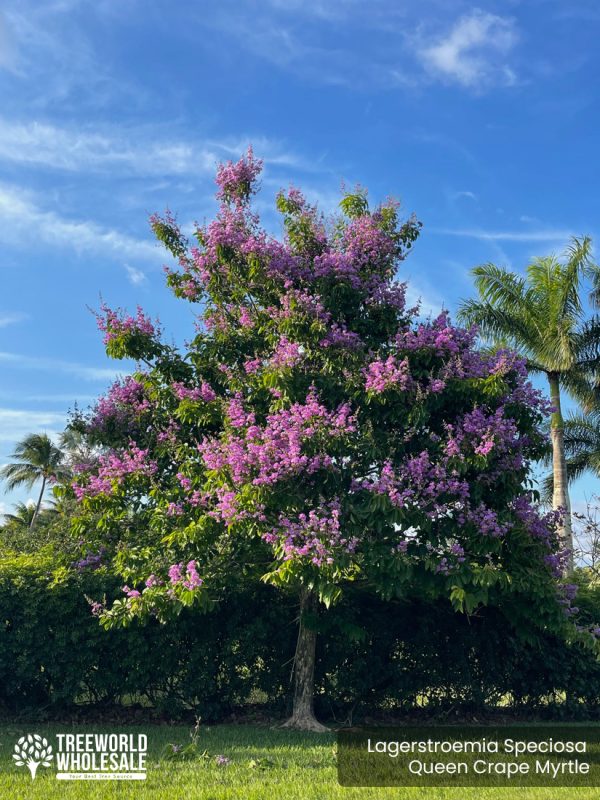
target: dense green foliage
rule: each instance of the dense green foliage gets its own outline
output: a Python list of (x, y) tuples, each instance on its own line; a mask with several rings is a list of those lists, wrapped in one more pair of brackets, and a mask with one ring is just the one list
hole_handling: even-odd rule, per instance
[[(270, 716), (282, 716), (285, 711), (295, 644), (297, 608), (271, 586), (253, 586), (234, 591), (210, 614), (202, 614), (195, 608), (186, 609), (168, 627), (154, 621), (105, 632), (90, 613), (86, 595), (116, 595), (118, 582), (103, 570), (88, 570), (67, 578), (49, 551), (35, 555), (5, 556), (0, 562), (0, 705), (6, 713), (64, 714), (78, 704), (111, 704), (138, 702), (150, 706), (158, 714), (172, 718), (193, 710), (208, 720), (222, 719), (234, 712), (247, 712), (253, 707)], [(394, 713), (412, 713), (420, 703), (437, 712), (474, 711), (505, 702), (518, 708), (538, 709), (568, 693), (573, 705), (562, 712), (592, 714), (600, 703), (600, 667), (591, 652), (548, 635), (529, 640), (513, 621), (527, 598), (468, 617), (454, 613), (448, 603), (384, 602), (368, 593), (352, 593), (318, 624), (323, 635), (319, 641), (316, 670), (316, 703), (320, 715), (340, 721)], [(586, 624), (600, 618), (600, 589), (585, 584), (580, 592), (581, 613)]]

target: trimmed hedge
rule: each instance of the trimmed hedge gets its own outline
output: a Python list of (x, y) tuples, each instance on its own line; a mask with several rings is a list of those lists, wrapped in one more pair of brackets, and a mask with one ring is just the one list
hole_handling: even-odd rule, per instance
[[(80, 702), (109, 704), (140, 701), (174, 717), (182, 710), (192, 708), (206, 717), (219, 716), (267, 694), (274, 705), (281, 704), (290, 670), (282, 661), (282, 653), (294, 652), (293, 608), (288, 609), (289, 625), (281, 625), (281, 608), (274, 605), (274, 589), (259, 586), (257, 592), (234, 595), (212, 614), (199, 614), (187, 609), (170, 625), (135, 623), (125, 629), (103, 630), (91, 612), (86, 596), (96, 599), (119, 594), (118, 583), (108, 575), (91, 571), (52, 586), (52, 557), (27, 555), (0, 559), (0, 704), (10, 713), (43, 708), (59, 711)], [(279, 630), (279, 645), (273, 634)], [(260, 618), (252, 613), (260, 608)]]
[[(43, 712), (57, 716), (85, 702), (109, 706), (134, 702), (150, 706), (160, 715), (175, 718), (192, 710), (207, 720), (222, 719), (243, 707), (260, 706), (263, 714), (285, 715), (295, 643), (297, 606), (272, 587), (239, 588), (208, 615), (187, 608), (169, 625), (133, 623), (129, 628), (104, 631), (92, 615), (86, 597), (116, 596), (120, 591), (115, 579), (101, 572), (87, 571), (74, 578), (53, 583), (53, 555), (43, 552), (35, 555), (17, 555), (0, 558), (0, 705), (8, 715)], [(600, 708), (600, 665), (591, 653), (549, 637), (529, 644), (518, 635), (501, 609), (487, 609), (470, 618), (454, 613), (447, 604), (428, 605), (387, 602), (356, 592), (318, 621), (317, 709), (324, 718), (348, 719), (410, 711), (426, 702), (431, 710), (477, 711), (509, 701), (515, 706), (538, 710), (557, 700), (562, 713), (590, 715)], [(578, 601), (586, 621), (600, 618), (600, 591), (585, 586)], [(570, 703), (561, 702), (565, 692)]]

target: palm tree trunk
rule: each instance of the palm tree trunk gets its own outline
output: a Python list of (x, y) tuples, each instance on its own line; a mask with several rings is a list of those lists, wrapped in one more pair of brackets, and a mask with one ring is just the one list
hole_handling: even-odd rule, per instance
[(568, 571), (573, 570), (573, 539), (571, 517), (571, 510), (568, 486), (567, 471), (564, 444), (564, 423), (561, 410), (560, 382), (558, 373), (548, 373), (551, 401), (554, 411), (551, 417), (551, 437), (553, 453), (553, 508), (563, 510), (563, 516), (562, 523), (558, 530), (559, 536), (564, 547), (568, 549), (570, 553), (568, 560)]
[(45, 489), (47, 477), (44, 475), (42, 480), (42, 484), (40, 492), (35, 511), (32, 518), (29, 529), (32, 530), (40, 510)]
[(302, 590), (300, 600), (300, 619), (298, 639), (294, 662), (294, 692), (292, 716), (286, 721), (282, 727), (308, 731), (321, 732), (329, 731), (326, 727), (319, 723), (314, 715), (314, 676), (317, 632), (306, 625), (306, 614), (316, 611), (316, 599), (310, 590)]

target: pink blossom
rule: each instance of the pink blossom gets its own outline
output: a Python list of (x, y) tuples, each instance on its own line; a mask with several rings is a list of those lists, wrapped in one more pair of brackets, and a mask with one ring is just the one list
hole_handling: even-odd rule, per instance
[(104, 345), (108, 343), (119, 336), (125, 334), (139, 335), (151, 338), (156, 336), (159, 330), (144, 313), (142, 308), (138, 305), (135, 317), (126, 314), (121, 309), (113, 310), (104, 304), (101, 307), (102, 315), (97, 315), (97, 324), (100, 331), (104, 332)]
[(116, 488), (122, 484), (127, 475), (149, 477), (155, 474), (158, 467), (156, 462), (148, 458), (149, 449), (141, 449), (134, 442), (130, 442), (129, 451), (113, 452), (100, 456), (99, 460), (99, 467), (96, 474), (90, 474), (87, 483), (82, 484), (79, 480), (74, 481), (72, 486), (78, 499), (85, 497), (92, 497), (103, 494), (108, 495), (113, 494)]
[(409, 363), (407, 357), (400, 362), (391, 354), (386, 360), (376, 360), (370, 363), (363, 373), (365, 377), (365, 386), (366, 390), (379, 394), (391, 387), (396, 387), (402, 391), (404, 391), (411, 387), (412, 383), (409, 370)]

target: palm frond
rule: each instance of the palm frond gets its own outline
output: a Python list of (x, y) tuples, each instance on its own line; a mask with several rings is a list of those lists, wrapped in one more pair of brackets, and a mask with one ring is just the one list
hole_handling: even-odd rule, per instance
[(527, 319), (522, 318), (519, 314), (503, 308), (499, 308), (489, 303), (470, 299), (462, 302), (459, 308), (458, 315), (459, 320), (465, 324), (477, 326), (482, 337), (491, 342), (497, 343), (503, 342), (508, 344), (523, 355), (527, 355), (536, 341), (537, 336), (536, 331), (529, 326)]
[(14, 461), (4, 466), (0, 471), (0, 479), (5, 481), (7, 491), (11, 491), (19, 486), (24, 485), (30, 487), (38, 480), (44, 477), (59, 478), (63, 473), (63, 463), (64, 455), (47, 434), (30, 434), (16, 444), (11, 457)]
[(493, 306), (500, 306), (518, 312), (523, 310), (524, 300), (527, 290), (525, 282), (521, 277), (501, 267), (489, 263), (475, 267), (472, 271), (475, 285), (482, 301)]

